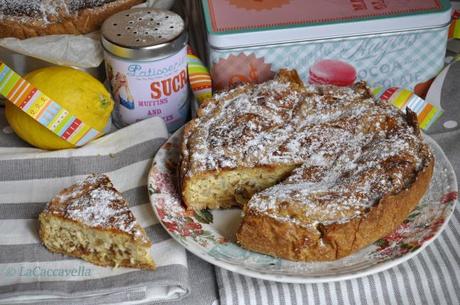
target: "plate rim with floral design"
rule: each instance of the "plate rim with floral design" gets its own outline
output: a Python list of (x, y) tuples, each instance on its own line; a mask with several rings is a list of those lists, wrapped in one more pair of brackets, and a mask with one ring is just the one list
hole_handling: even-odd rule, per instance
[[(323, 283), (362, 277), (389, 269), (415, 256), (438, 237), (446, 227), (454, 211), (458, 195), (456, 176), (451, 164), (438, 144), (430, 137), (425, 134), (425, 141), (430, 145), (435, 156), (435, 171), (432, 184), (423, 199), (405, 221), (396, 231), (348, 257), (333, 262), (293, 262), (249, 251), (226, 239), (213, 225), (213, 215), (209, 210), (197, 211), (185, 210), (177, 190), (177, 167), (180, 137), (183, 127), (174, 133), (155, 155), (148, 177), (149, 198), (154, 212), (163, 227), (174, 239), (191, 252), (206, 261), (216, 266), (244, 275), (265, 280), (290, 283)], [(438, 200), (430, 200), (436, 195), (434, 191), (438, 185), (446, 190)], [(432, 218), (429, 224), (423, 222), (428, 214)]]

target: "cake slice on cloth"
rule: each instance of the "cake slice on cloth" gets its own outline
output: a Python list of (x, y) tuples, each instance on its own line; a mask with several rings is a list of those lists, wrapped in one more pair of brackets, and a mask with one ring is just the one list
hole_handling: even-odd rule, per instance
[(100, 266), (127, 267), (148, 269), (155, 270), (155, 265), (149, 253), (151, 242), (143, 229), (137, 222), (133, 214), (128, 207), (128, 203), (114, 187), (107, 176), (93, 174), (81, 182), (64, 189), (49, 202), (46, 208), (39, 216), (39, 235), (42, 242), (50, 251), (81, 258), (87, 261)]

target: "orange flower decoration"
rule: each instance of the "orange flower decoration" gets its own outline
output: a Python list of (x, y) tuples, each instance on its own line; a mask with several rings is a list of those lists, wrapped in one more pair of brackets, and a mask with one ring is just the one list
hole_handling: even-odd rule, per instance
[(260, 83), (273, 78), (274, 74), (271, 70), (271, 64), (265, 63), (264, 58), (257, 58), (254, 54), (246, 55), (242, 53), (236, 56), (231, 54), (227, 59), (222, 59), (213, 65), (211, 71), (214, 89), (217, 90), (227, 89), (241, 83)]

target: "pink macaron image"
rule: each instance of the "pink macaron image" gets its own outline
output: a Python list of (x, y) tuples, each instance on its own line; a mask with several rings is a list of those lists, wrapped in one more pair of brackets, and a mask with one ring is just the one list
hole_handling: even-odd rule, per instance
[(345, 62), (339, 60), (331, 59), (324, 59), (316, 62), (310, 67), (309, 74), (309, 83), (322, 85), (327, 84), (339, 86), (351, 86), (356, 80), (357, 73), (355, 68), (351, 65)]

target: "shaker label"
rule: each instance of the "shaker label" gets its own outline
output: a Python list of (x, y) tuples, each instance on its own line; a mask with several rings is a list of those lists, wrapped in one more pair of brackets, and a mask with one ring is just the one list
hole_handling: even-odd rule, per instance
[(106, 53), (106, 64), (107, 74), (110, 81), (112, 91), (116, 104), (115, 120), (124, 125), (128, 125), (152, 116), (159, 116), (165, 121), (171, 131), (175, 129), (184, 123), (187, 117), (188, 112), (187, 95), (188, 91), (187, 78), (186, 48), (184, 48), (176, 54), (164, 59), (152, 61), (133, 61), (123, 60)]

